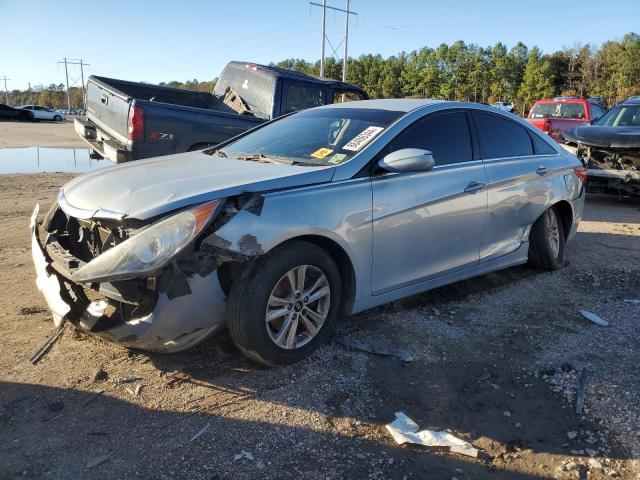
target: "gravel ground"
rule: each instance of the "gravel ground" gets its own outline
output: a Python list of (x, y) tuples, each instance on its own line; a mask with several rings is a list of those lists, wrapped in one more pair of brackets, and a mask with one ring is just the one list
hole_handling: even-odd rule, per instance
[(74, 116), (66, 116), (66, 120), (61, 122), (46, 121), (32, 122), (0, 121), (0, 147), (32, 147), (36, 146), (45, 147), (74, 147), (78, 148), (87, 147), (87, 145), (78, 135), (75, 131), (73, 125), (73, 120)]
[[(68, 328), (41, 363), (33, 366), (27, 360), (53, 330), (44, 302), (34, 286), (27, 223), (35, 200), (47, 205), (68, 176), (52, 174), (0, 176), (0, 288), (4, 294), (0, 299), (0, 478), (168, 478), (213, 479), (275, 478), (334, 479), (342, 478), (399, 479), (640, 479), (640, 377), (638, 367), (640, 305), (624, 300), (640, 299), (640, 201), (609, 196), (589, 196), (583, 224), (569, 248), (567, 268), (543, 274), (521, 266), (418, 295), (342, 320), (333, 339), (313, 357), (289, 368), (265, 369), (243, 358), (224, 333), (184, 353), (165, 356), (125, 350)], [(447, 430), (482, 450), (478, 459), (451, 454), (443, 450), (396, 445), (384, 427), (398, 410), (404, 412), (423, 428)], [(337, 341), (344, 336), (409, 350), (412, 362), (346, 349)], [(574, 413), (579, 374), (585, 368), (587, 376), (583, 414)], [(584, 308), (609, 322), (606, 327), (593, 324), (579, 314)], [(131, 383), (119, 382), (128, 376), (139, 377)]]

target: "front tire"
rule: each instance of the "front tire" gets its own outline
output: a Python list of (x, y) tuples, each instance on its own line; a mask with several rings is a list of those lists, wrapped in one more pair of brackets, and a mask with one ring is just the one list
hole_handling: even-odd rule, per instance
[(53, 120), (57, 122), (58, 122), (62, 121), (62, 117), (59, 115), (55, 115), (57, 116), (54, 116)]
[(544, 271), (558, 270), (565, 264), (566, 254), (565, 246), (566, 242), (564, 231), (564, 225), (555, 208), (551, 207), (540, 217), (536, 221), (531, 228), (529, 251), (529, 263), (534, 267)]
[(315, 245), (304, 241), (293, 241), (275, 249), (256, 260), (254, 265), (247, 266), (240, 277), (232, 283), (228, 305), (227, 322), (231, 338), (244, 354), (256, 361), (268, 366), (288, 365), (299, 361), (309, 356), (326, 340), (339, 313), (341, 302), (341, 278), (334, 261), (326, 251)]

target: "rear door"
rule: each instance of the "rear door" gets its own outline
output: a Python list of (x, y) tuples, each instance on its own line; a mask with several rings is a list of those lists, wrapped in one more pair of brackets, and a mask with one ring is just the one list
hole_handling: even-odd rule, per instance
[(480, 247), (487, 206), (486, 178), (483, 163), (475, 157), (467, 111), (458, 109), (431, 114), (408, 127), (391, 142), (382, 155), (405, 148), (419, 148), (432, 151), (437, 164), (431, 171), (415, 173), (380, 173), (372, 177), (373, 205), (373, 259), (372, 282), (374, 294), (379, 294), (478, 264)]
[(483, 111), (473, 111), (472, 116), (488, 181), (488, 202), (487, 223), (480, 253), (480, 261), (484, 262), (513, 252), (521, 245), (530, 225), (538, 218), (548, 201), (551, 189), (550, 182), (553, 176), (554, 161), (557, 157), (557, 152), (543, 140), (523, 126), (503, 116)]

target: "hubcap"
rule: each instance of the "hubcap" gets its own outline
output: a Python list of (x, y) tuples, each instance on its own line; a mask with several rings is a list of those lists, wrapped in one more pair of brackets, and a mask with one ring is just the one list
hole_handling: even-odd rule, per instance
[(314, 338), (322, 327), (327, 317), (330, 307), (330, 289), (328, 279), (321, 270), (311, 265), (301, 265), (290, 270), (277, 282), (270, 294), (266, 309), (265, 316), (267, 331), (271, 340), (279, 347), (286, 349), (294, 349), (302, 347)]
[(551, 251), (554, 257), (558, 256), (560, 248), (560, 235), (559, 228), (556, 216), (554, 212), (550, 208), (546, 213), (547, 218), (545, 224), (545, 230), (546, 236), (548, 240)]

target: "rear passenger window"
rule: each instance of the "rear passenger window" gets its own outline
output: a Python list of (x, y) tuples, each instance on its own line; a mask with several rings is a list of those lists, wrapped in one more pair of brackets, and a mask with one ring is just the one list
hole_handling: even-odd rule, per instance
[(537, 155), (541, 155), (556, 154), (557, 152), (547, 143), (535, 133), (531, 133), (531, 137), (533, 141), (535, 154)]
[(523, 156), (533, 155), (533, 148), (530, 136), (525, 128), (513, 122), (495, 115), (479, 112), (473, 112), (477, 132), (479, 140), (479, 145), (484, 158), (487, 159)]
[(417, 148), (431, 151), (437, 165), (442, 165), (465, 162), (473, 160), (471, 140), (466, 113), (462, 111), (456, 111), (431, 115), (409, 127), (401, 133), (391, 142), (389, 152), (407, 148)]
[(322, 89), (310, 86), (294, 85), (290, 85), (287, 90), (286, 113), (297, 111), (326, 104), (325, 97), (325, 91)]

